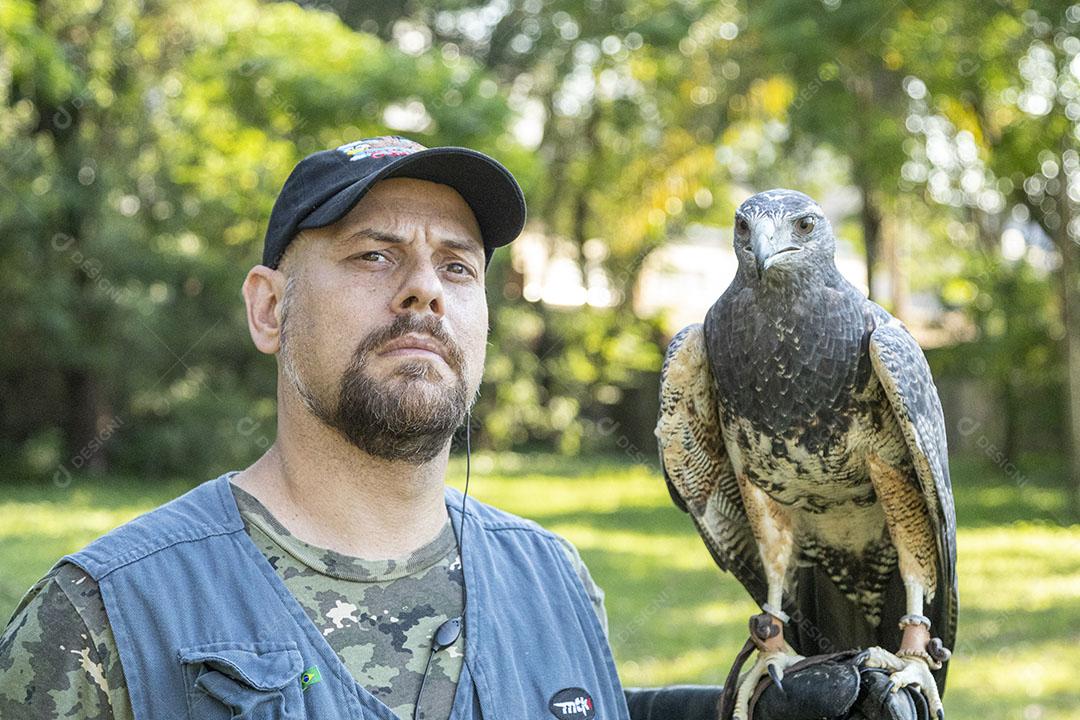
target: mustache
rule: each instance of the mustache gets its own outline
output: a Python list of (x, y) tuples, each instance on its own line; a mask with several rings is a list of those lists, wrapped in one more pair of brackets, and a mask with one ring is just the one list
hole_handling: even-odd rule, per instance
[(458, 375), (463, 375), (465, 362), (464, 354), (460, 347), (449, 334), (438, 319), (429, 315), (420, 316), (412, 314), (398, 315), (391, 324), (373, 332), (359, 344), (354, 354), (354, 360), (358, 365), (363, 363), (370, 353), (374, 352), (381, 346), (397, 338), (410, 334), (429, 336), (442, 346), (447, 363)]

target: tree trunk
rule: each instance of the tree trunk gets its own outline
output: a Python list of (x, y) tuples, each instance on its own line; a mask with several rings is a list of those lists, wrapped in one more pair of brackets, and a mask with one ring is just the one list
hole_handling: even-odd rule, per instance
[(1073, 513), (1080, 514), (1080, 238), (1070, 238), (1069, 227), (1072, 216), (1066, 197), (1059, 204), (1062, 215), (1058, 237), (1058, 247), (1062, 257), (1060, 276), (1062, 287), (1062, 303), (1065, 332), (1066, 393), (1068, 398), (1069, 422), (1068, 445), (1070, 482)]
[[(1002, 424), (1002, 451), (1004, 456), (1008, 458), (1017, 458), (1019, 449), (1018, 436), (1019, 428), (1018, 417), (1019, 411), (1018, 404), (1019, 400), (1011, 377), (1007, 372), (1005, 377), (1001, 379), (1000, 393), (1003, 413)], [(1006, 330), (1006, 334), (1010, 331)]]
[(107, 456), (103, 448), (104, 438), (101, 434), (103, 429), (108, 426), (110, 419), (106, 410), (106, 405), (98, 379), (84, 369), (74, 368), (64, 373), (69, 407), (69, 412), (65, 426), (68, 453), (67, 464), (71, 470), (103, 472), (107, 469)]
[[(54, 369), (63, 382), (66, 405), (58, 409), (55, 422), (64, 433), (64, 460), (71, 469), (105, 469), (107, 457), (101, 450), (99, 432), (110, 420), (109, 406), (98, 371), (85, 358), (93, 351), (88, 347)], [(72, 184), (71, 189), (59, 195), (57, 212), (43, 219), (42, 236), (45, 244), (56, 238), (65, 238), (63, 257), (58, 259), (60, 271), (68, 275), (75, 299), (70, 310), (74, 328), (94, 328), (109, 320), (94, 310), (93, 283), (77, 258), (87, 257), (83, 244), (86, 228), (101, 201), (95, 194), (97, 190)], [(62, 178), (77, 178), (86, 153), (79, 140), (79, 128), (84, 116), (79, 107), (69, 99), (57, 104), (39, 96), (36, 100), (42, 120), (36, 131), (51, 135)], [(93, 331), (80, 335), (85, 339), (93, 336)], [(45, 265), (56, 270), (53, 262)]]
[(873, 198), (873, 191), (868, 180), (863, 175), (857, 179), (862, 199), (862, 207), (860, 215), (866, 255), (866, 280), (869, 296), (874, 299), (874, 269), (877, 262), (879, 250), (881, 223), (881, 213)]
[(888, 299), (889, 309), (892, 314), (901, 320), (908, 321), (908, 286), (904, 260), (906, 229), (904, 220), (905, 214), (902, 211), (890, 214), (889, 219), (881, 219), (878, 240), (881, 260), (886, 264), (886, 272), (889, 279)]

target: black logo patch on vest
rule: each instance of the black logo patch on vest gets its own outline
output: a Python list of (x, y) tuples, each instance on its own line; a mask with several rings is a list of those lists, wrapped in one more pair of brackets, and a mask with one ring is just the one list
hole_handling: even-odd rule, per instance
[(595, 716), (595, 710), (592, 697), (586, 690), (576, 687), (562, 689), (554, 694), (549, 702), (549, 709), (553, 715), (561, 720), (592, 720)]

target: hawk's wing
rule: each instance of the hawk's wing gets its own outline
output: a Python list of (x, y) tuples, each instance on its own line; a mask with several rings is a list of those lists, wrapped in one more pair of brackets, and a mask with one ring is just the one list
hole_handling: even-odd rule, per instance
[(669, 344), (661, 372), (660, 387), (660, 410), (656, 430), (661, 464), (669, 491), (675, 503), (691, 516), (698, 531), (718, 565), (735, 576), (758, 604), (765, 602), (767, 589), (757, 544), (745, 513), (735, 475), (724, 445), (721, 426), (705, 344), (703, 325), (694, 323), (680, 331)]
[(878, 326), (870, 336), (870, 356), (872, 364), (902, 429), (908, 447), (911, 453), (937, 546), (938, 568), (935, 598), (926, 614), (931, 618), (933, 634), (940, 636), (946, 647), (952, 647), (955, 638), (957, 609), (956, 550), (956, 524), (947, 453), (946, 433), (942, 407), (924, 354), (916, 341), (899, 320), (890, 317), (888, 322)]

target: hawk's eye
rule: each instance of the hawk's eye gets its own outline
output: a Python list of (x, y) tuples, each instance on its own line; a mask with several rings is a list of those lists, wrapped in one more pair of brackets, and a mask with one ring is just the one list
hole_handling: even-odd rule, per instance
[(795, 226), (798, 234), (802, 235), (806, 235), (813, 231), (815, 224), (814, 216), (804, 216), (797, 221)]
[(746, 219), (739, 216), (736, 220), (735, 226), (736, 230), (740, 235), (745, 234), (749, 231), (749, 225)]

